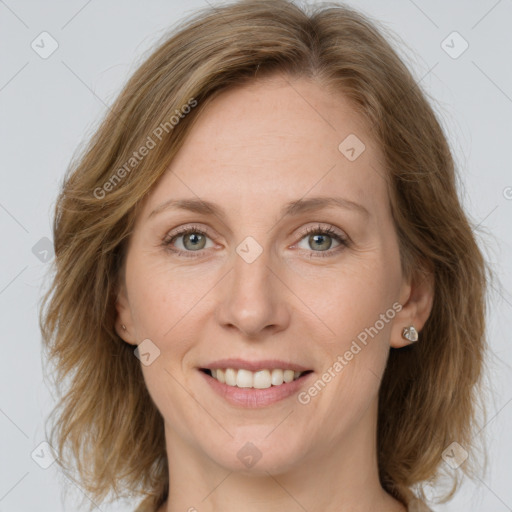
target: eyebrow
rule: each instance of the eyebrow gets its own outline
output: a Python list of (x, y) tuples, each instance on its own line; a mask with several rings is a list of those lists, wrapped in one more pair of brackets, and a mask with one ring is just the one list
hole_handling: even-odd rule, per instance
[[(319, 210), (330, 207), (337, 207), (356, 212), (366, 217), (370, 216), (369, 212), (363, 205), (341, 197), (333, 197), (319, 196), (291, 201), (283, 206), (280, 213), (280, 219), (286, 217), (292, 216), (311, 211)], [(184, 199), (171, 199), (157, 206), (148, 216), (148, 220), (160, 213), (169, 210), (185, 210), (199, 214), (206, 215), (214, 215), (224, 220), (225, 214), (222, 208), (214, 203), (196, 198), (186, 198)]]

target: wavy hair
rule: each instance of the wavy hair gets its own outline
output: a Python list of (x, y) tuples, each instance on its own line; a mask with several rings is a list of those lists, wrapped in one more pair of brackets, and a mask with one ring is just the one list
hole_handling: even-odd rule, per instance
[[(140, 365), (131, 347), (115, 333), (115, 301), (128, 242), (142, 201), (163, 174), (205, 106), (223, 90), (276, 73), (315, 80), (324, 87), (345, 96), (364, 120), (382, 149), (393, 218), (399, 239), (402, 270), (407, 275), (432, 272), (435, 283), (434, 306), (417, 343), (399, 350), (391, 349), (379, 394), (377, 445), (380, 481), (384, 489), (406, 505), (425, 497), (422, 484), (435, 482), (443, 473), (442, 453), (454, 440), (472, 454), (460, 469), (472, 478), (477, 468), (475, 426), (480, 413), (485, 413), (481, 396), (486, 344), (485, 334), (487, 266), (476, 240), (475, 231), (458, 198), (458, 176), (447, 140), (427, 96), (390, 43), (377, 22), (348, 7), (331, 2), (302, 8), (287, 0), (244, 0), (198, 11), (173, 29), (134, 73), (81, 153), (73, 159), (63, 180), (55, 206), (53, 232), (55, 255), (51, 285), (44, 295), (39, 318), (44, 351), (59, 397), (45, 427), (52, 426), (48, 439), (58, 454), (58, 463), (96, 502), (111, 495), (142, 499), (138, 510), (154, 511), (167, 499), (169, 479), (163, 420), (146, 389)], [(446, 502), (461, 484), (455, 474), (447, 474), (453, 484), (443, 497)], [(197, 106), (186, 110), (193, 100)]]

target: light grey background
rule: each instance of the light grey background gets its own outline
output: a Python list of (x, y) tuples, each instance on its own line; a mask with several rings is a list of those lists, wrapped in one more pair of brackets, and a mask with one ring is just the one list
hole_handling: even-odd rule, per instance
[[(0, 0), (0, 124), (1, 158), (0, 219), (2, 247), (0, 254), (0, 303), (2, 350), (0, 361), (0, 512), (77, 510), (72, 499), (64, 507), (59, 497), (62, 486), (74, 487), (58, 472), (56, 463), (43, 470), (30, 456), (44, 460), (47, 455), (38, 446), (44, 439), (43, 422), (54, 402), (42, 379), (40, 337), (37, 318), (39, 301), (48, 283), (44, 278), (52, 253), (45, 253), (51, 235), (51, 223), (58, 186), (76, 148), (89, 137), (122, 85), (146, 53), (164, 33), (184, 15), (206, 5), (204, 0), (179, 1), (63, 0), (38, 1)], [(512, 352), (510, 348), (512, 325), (512, 247), (512, 176), (511, 172), (512, 114), (512, 4), (511, 0), (449, 1), (398, 0), (393, 2), (367, 0), (348, 2), (399, 35), (398, 49), (431, 97), (448, 133), (463, 179), (461, 194), (473, 223), (488, 231), (480, 243), (499, 276), (502, 284), (490, 297), (488, 333), (493, 354), (487, 381), (494, 394), (489, 400), (489, 423), (484, 427), (490, 449), (490, 471), (481, 481), (467, 482), (450, 505), (434, 507), (438, 511), (483, 511), (503, 512), (512, 510)], [(46, 30), (59, 46), (49, 58), (43, 58), (30, 46), (38, 44), (40, 52), (50, 50), (51, 40), (39, 34)], [(98, 505), (97, 511), (133, 510), (134, 503), (116, 506)], [(452, 32), (457, 31), (470, 47), (455, 59), (465, 42)], [(81, 496), (80, 489), (72, 489), (76, 496)]]

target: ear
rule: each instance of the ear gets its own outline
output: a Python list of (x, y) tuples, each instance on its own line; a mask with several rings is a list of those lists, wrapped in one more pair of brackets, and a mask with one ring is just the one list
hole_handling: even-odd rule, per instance
[(399, 303), (403, 306), (395, 317), (391, 333), (390, 345), (394, 348), (401, 348), (412, 343), (402, 336), (403, 329), (412, 325), (419, 332), (419, 340), (421, 340), (421, 330), (425, 324), (431, 312), (433, 303), (435, 286), (433, 269), (428, 270), (420, 269), (412, 273), (411, 277), (404, 278), (400, 293)]
[[(119, 285), (116, 298), (115, 307), (117, 312), (115, 326), (116, 331), (121, 338), (126, 342), (133, 345), (137, 345), (136, 339), (133, 326), (132, 314), (129, 303), (125, 284), (124, 282)], [(124, 324), (126, 329), (122, 328)]]

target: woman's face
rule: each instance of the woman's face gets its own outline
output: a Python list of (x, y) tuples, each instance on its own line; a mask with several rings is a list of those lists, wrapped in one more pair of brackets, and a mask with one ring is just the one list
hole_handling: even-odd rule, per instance
[[(361, 120), (342, 96), (332, 95), (315, 82), (276, 77), (225, 92), (206, 107), (169, 169), (149, 195), (138, 218), (127, 253), (124, 284), (117, 299), (118, 332), (129, 343), (138, 344), (145, 381), (152, 399), (164, 417), (168, 447), (185, 447), (201, 458), (230, 470), (279, 471), (297, 464), (323, 459), (360, 427), (374, 424), (379, 386), (390, 348), (405, 345), (401, 330), (412, 323), (421, 328), (412, 299), (410, 285), (401, 274), (398, 245), (390, 211), (381, 154)], [(309, 371), (292, 382), (282, 382), (299, 374), (279, 370)], [(216, 380), (204, 371), (221, 369)]]

